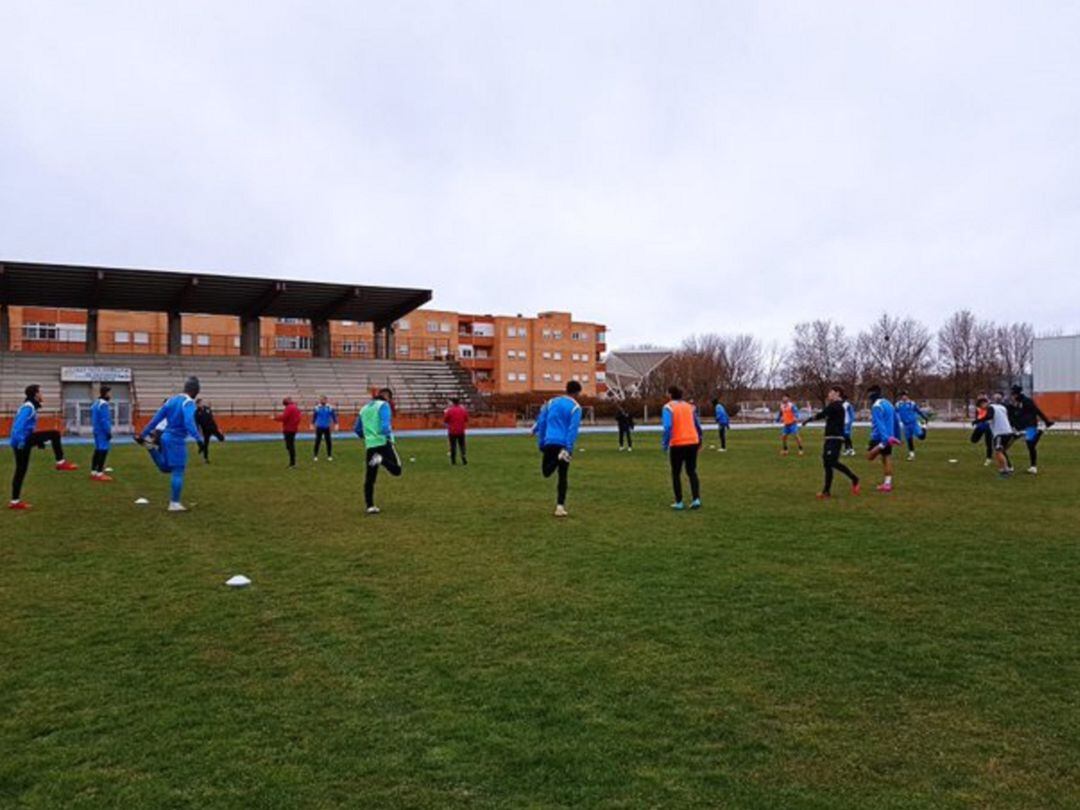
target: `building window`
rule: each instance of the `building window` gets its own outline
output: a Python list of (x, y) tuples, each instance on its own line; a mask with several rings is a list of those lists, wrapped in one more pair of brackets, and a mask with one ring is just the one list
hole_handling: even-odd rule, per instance
[(233, 347), (235, 348), (239, 348), (240, 346), (240, 337), (238, 336), (234, 336), (232, 342)]
[(128, 344), (130, 341), (130, 333), (127, 331), (114, 331), (114, 342), (118, 344)]
[(554, 381), (557, 382), (561, 382), (562, 380), (562, 375), (559, 373), (555, 373), (553, 376)]
[(571, 334), (572, 340), (579, 341), (589, 341), (589, 336), (587, 332), (575, 331)]
[(601, 371), (597, 371), (595, 375), (595, 379), (599, 382), (603, 382), (605, 379), (605, 372)]
[(398, 330), (402, 331), (406, 331), (410, 330), (410, 322), (406, 319), (401, 319), (396, 322), (395, 326)]
[(517, 377), (516, 373), (512, 372), (508, 372), (507, 375), (507, 381), (510, 382), (515, 382)]
[(541, 378), (545, 381), (549, 381), (553, 378), (552, 377), (551, 373), (544, 372)]
[(86, 341), (86, 326), (81, 324), (27, 323), (22, 326), (22, 335), (25, 340), (38, 341), (52, 341), (73, 343)]
[(460, 356), (464, 359), (472, 359), (474, 355), (473, 352), (473, 348), (470, 346), (461, 345), (459, 348), (459, 352)]
[(597, 343), (606, 343), (606, 331), (602, 331), (597, 333), (596, 338)]
[(397, 355), (407, 357), (410, 355), (410, 349), (407, 344), (397, 345)]
[(367, 343), (363, 341), (344, 341), (342, 344), (342, 350), (343, 354), (367, 354)]
[(197, 334), (197, 343), (199, 346), (206, 347), (210, 346), (210, 336), (207, 334)]
[(150, 341), (149, 333), (142, 331), (136, 331), (132, 333), (132, 342), (137, 345), (149, 345)]
[(524, 373), (519, 373), (518, 376), (518, 381), (521, 382), (526, 382), (527, 380), (527, 375)]
[(451, 333), (452, 325), (448, 322), (441, 322), (439, 328), (440, 332), (446, 334)]
[(553, 355), (553, 359), (559, 361), (563, 360), (562, 359), (562, 353), (560, 352), (554, 352)]
[(300, 318), (284, 317), (286, 318), (277, 318), (277, 323), (282, 324), (303, 324), (308, 323), (308, 319)]
[(439, 330), (439, 323), (435, 321), (426, 321), (426, 328), (427, 332), (432, 333), (437, 333)]
[(551, 336), (551, 330), (549, 329), (543, 329), (542, 332), (542, 337), (545, 338), (550, 338)]
[(181, 346), (189, 346), (193, 345), (193, 336), (189, 333), (183, 333), (181, 336)]
[(552, 338), (555, 340), (563, 340), (563, 334), (561, 330), (552, 330)]
[(311, 341), (309, 336), (276, 336), (275, 341), (275, 345), (278, 350), (289, 351), (296, 351), (309, 350)]
[(551, 359), (551, 352), (545, 350), (542, 354), (543, 359)]

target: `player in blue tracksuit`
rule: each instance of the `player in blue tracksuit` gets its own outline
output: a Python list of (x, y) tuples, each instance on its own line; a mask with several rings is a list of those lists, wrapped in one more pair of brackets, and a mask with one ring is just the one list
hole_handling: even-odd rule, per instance
[(852, 440), (852, 435), (854, 423), (856, 416), (856, 410), (853, 404), (845, 397), (842, 403), (845, 416), (843, 428), (843, 455), (848, 456), (852, 456), (856, 455)]
[(319, 403), (313, 410), (312, 423), (315, 433), (315, 440), (313, 461), (317, 462), (321, 443), (325, 438), (327, 453), (327, 461), (333, 461), (332, 436), (332, 431), (338, 427), (338, 418), (335, 408), (328, 403), (327, 397), (324, 395), (319, 397)]
[(91, 415), (94, 443), (94, 452), (91, 465), (91, 479), (100, 482), (109, 482), (113, 480), (105, 471), (105, 465), (107, 456), (111, 447), (112, 429), (112, 414), (110, 405), (111, 393), (111, 387), (107, 385), (101, 385), (99, 392), (99, 397), (91, 407)]
[(720, 445), (719, 452), (726, 452), (726, 434), (730, 426), (730, 418), (726, 409), (719, 399), (713, 399), (712, 403), (714, 407), (714, 417), (717, 425)]
[(582, 411), (576, 397), (583, 389), (578, 381), (572, 380), (566, 384), (566, 393), (550, 400), (542, 407), (532, 431), (536, 436), (542, 456), (541, 472), (547, 478), (558, 471), (556, 517), (565, 517), (567, 513), (565, 506), (568, 484), (568, 472), (580, 426)]
[(190, 435), (200, 446), (202, 441), (195, 421), (196, 399), (200, 390), (199, 378), (191, 377), (184, 383), (184, 392), (167, 399), (136, 439), (141, 444), (145, 444), (147, 436), (163, 420), (168, 421), (160, 440), (160, 446), (149, 445), (148, 449), (153, 460), (162, 472), (171, 474), (171, 499), (167, 510), (178, 512), (187, 511), (181, 502), (186, 470), (187, 456), (186, 440)]
[(926, 436), (926, 429), (924, 424), (929, 418), (910, 397), (906, 391), (902, 391), (896, 404), (895, 408), (902, 427), (903, 436), (908, 448), (908, 461), (915, 460), (915, 439), (924, 440)]
[(880, 387), (875, 385), (869, 388), (867, 392), (871, 407), (871, 433), (868, 457), (870, 461), (881, 458), (883, 466), (884, 482), (876, 488), (880, 492), (892, 492), (893, 467), (891, 457), (893, 447), (900, 444), (899, 433), (899, 422), (894, 405), (883, 396)]
[(38, 411), (44, 403), (39, 384), (33, 384), (25, 387), (25, 400), (16, 412), (12, 425), (9, 442), (15, 457), (15, 466), (12, 484), (12, 498), (8, 508), (15, 510), (26, 510), (32, 507), (21, 499), (21, 489), (28, 470), (32, 448), (37, 447), (43, 448), (47, 442), (51, 444), (56, 461), (55, 468), (61, 471), (75, 471), (79, 467), (65, 459), (60, 433), (56, 430), (36, 431)]

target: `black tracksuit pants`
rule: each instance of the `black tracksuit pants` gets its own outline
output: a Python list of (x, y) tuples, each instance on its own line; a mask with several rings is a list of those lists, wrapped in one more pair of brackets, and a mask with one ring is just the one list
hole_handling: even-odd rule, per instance
[(284, 432), (283, 436), (285, 444), (289, 457), (289, 467), (296, 467), (296, 432)]
[(448, 434), (450, 451), (451, 464), (456, 464), (459, 449), (463, 465), (467, 465), (466, 450), (466, 438), (464, 434), (458, 435)]
[[(387, 472), (396, 478), (402, 474), (401, 461), (393, 444), (388, 444), (378, 447), (366, 449), (366, 466), (364, 486), (365, 505), (369, 508), (375, 505), (374, 500), (375, 486), (380, 466), (386, 468)], [(380, 464), (372, 465), (372, 459), (376, 454), (382, 458)]]
[(721, 449), (726, 449), (726, 434), (728, 430), (728, 427), (724, 425), (718, 425), (718, 435)]
[(699, 447), (698, 445), (671, 446), (668, 451), (671, 468), (673, 489), (676, 503), (683, 502), (683, 493), (681, 475), (684, 466), (691, 486), (691, 496), (695, 500), (700, 499), (700, 484), (696, 469)]
[(15, 468), (12, 483), (12, 502), (21, 499), (21, 491), (29, 466), (31, 452), (35, 447), (44, 448), (47, 443), (51, 443), (56, 462), (64, 461), (60, 432), (54, 430), (50, 431), (39, 431), (31, 434), (22, 448), (17, 449), (13, 448), (15, 459)]
[(844, 441), (839, 437), (828, 437), (824, 442), (822, 458), (825, 474), (823, 493), (830, 494), (834, 475), (837, 471), (848, 477), (854, 485), (860, 480), (848, 467), (839, 460)]
[(566, 447), (559, 445), (547, 445), (542, 450), (542, 459), (541, 470), (544, 478), (548, 478), (554, 473), (558, 472), (557, 487), (557, 504), (565, 506), (568, 487), (568, 478), (569, 462), (559, 460), (559, 455)]
[(624, 441), (624, 437), (627, 446), (632, 448), (632, 431), (629, 427), (620, 425), (618, 428), (618, 434), (619, 448), (623, 447)]
[(333, 455), (332, 444), (332, 433), (330, 428), (316, 428), (315, 433), (314, 457), (317, 459), (323, 438), (325, 440), (328, 458)]

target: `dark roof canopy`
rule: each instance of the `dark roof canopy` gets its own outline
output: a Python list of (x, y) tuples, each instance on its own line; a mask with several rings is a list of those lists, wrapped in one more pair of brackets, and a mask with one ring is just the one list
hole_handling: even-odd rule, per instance
[(285, 280), (200, 273), (0, 261), (0, 304), (85, 309), (199, 313), (254, 317), (259, 316), (366, 321), (385, 326), (431, 300), (431, 290)]

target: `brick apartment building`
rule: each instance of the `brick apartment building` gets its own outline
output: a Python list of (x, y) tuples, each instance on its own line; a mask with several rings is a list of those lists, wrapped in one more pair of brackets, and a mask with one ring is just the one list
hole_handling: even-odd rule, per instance
[[(469, 371), (479, 391), (486, 393), (554, 392), (563, 388), (568, 380), (579, 380), (587, 397), (601, 395), (606, 391), (603, 356), (606, 351), (606, 330), (604, 325), (575, 321), (568, 312), (544, 312), (535, 317), (478, 315), (420, 308), (394, 323), (393, 354), (398, 360), (453, 358)], [(87, 312), (83, 310), (11, 306), (8, 311), (11, 351), (80, 353), (86, 350)], [(168, 346), (168, 317), (165, 313), (100, 311), (97, 323), (98, 353), (137, 354), (165, 354)], [(218, 315), (184, 314), (181, 319), (181, 353), (194, 355), (225, 356), (241, 354), (241, 331), (237, 318)], [(306, 357), (312, 352), (312, 329), (306, 319), (260, 318), (261, 355)], [(330, 322), (330, 356), (363, 358), (377, 356), (373, 324), (344, 320)]]

